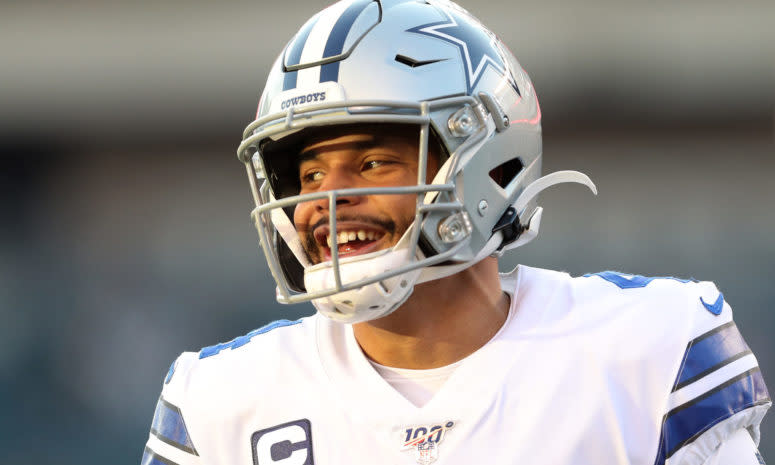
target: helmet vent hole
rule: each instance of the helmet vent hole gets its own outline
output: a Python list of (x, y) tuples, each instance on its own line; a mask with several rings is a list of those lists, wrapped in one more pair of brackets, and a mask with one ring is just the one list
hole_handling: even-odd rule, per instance
[(368, 308), (371, 310), (375, 310), (380, 308), (380, 305), (373, 305)]
[(524, 165), (519, 157), (517, 157), (509, 160), (494, 168), (489, 172), (489, 176), (502, 188), (504, 188), (520, 173), (524, 167)]

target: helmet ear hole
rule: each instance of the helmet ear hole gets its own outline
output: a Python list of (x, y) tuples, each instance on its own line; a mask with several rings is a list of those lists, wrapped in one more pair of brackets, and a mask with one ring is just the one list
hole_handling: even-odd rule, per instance
[(521, 172), (524, 167), (523, 161), (519, 157), (515, 157), (501, 164), (490, 170), (489, 175), (500, 187), (505, 189), (508, 184)]

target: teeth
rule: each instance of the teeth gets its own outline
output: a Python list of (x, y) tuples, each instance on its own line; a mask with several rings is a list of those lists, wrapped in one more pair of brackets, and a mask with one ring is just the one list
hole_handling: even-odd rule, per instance
[(357, 230), (359, 231), (343, 231), (336, 234), (333, 238), (330, 234), (326, 236), (326, 243), (331, 248), (335, 239), (337, 244), (344, 244), (348, 242), (358, 240), (362, 241), (369, 240), (374, 240), (377, 235), (374, 231)]

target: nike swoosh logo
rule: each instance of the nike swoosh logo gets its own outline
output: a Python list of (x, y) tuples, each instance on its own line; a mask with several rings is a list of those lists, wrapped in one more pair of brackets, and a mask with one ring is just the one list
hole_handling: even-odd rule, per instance
[(724, 302), (723, 293), (719, 293), (719, 296), (713, 304), (709, 304), (704, 301), (702, 297), (700, 297), (700, 301), (707, 310), (715, 315), (719, 315), (722, 311)]

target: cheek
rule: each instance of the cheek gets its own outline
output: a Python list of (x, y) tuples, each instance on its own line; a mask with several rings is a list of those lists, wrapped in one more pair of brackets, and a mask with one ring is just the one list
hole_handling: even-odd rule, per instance
[(398, 225), (402, 225), (406, 226), (413, 221), (416, 209), (417, 197), (412, 193), (407, 195), (393, 195), (379, 196), (382, 210)]
[(292, 220), (294, 225), (298, 231), (302, 231), (306, 229), (309, 222), (310, 209), (308, 204), (301, 203), (296, 206), (293, 212)]

